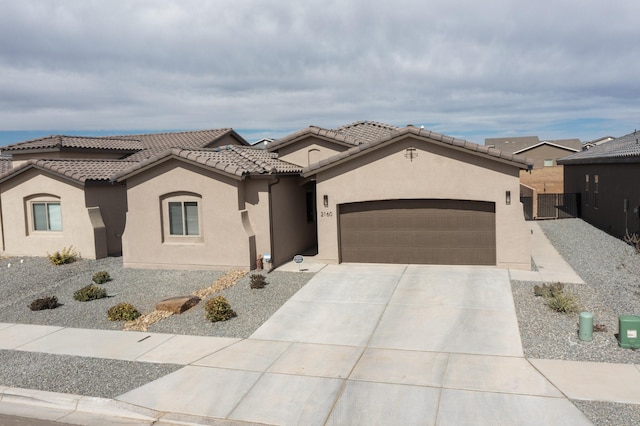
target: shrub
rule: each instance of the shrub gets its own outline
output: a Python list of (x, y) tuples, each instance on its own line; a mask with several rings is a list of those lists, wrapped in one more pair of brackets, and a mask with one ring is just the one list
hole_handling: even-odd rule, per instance
[(545, 302), (549, 307), (557, 312), (564, 313), (573, 313), (578, 312), (579, 308), (574, 296), (563, 292), (559, 292), (545, 297)]
[(130, 303), (123, 302), (111, 307), (107, 310), (108, 320), (111, 321), (131, 321), (135, 320), (141, 316), (141, 313)]
[(265, 278), (263, 275), (259, 274), (252, 274), (250, 277), (250, 288), (253, 289), (259, 289), (264, 288), (267, 283), (266, 284)]
[(542, 286), (536, 285), (534, 287), (534, 293), (536, 296), (549, 297), (553, 297), (554, 295), (562, 293), (564, 288), (564, 284), (558, 282), (554, 284), (543, 284)]
[(93, 282), (97, 284), (102, 284), (108, 281), (111, 279), (109, 273), (106, 271), (99, 271), (94, 274), (92, 278)]
[(44, 298), (34, 299), (29, 306), (30, 310), (35, 311), (43, 310), (48, 309), (55, 309), (60, 305), (56, 296), (42, 297)]
[(218, 296), (208, 300), (205, 304), (206, 318), (212, 322), (225, 321), (230, 319), (236, 316), (236, 313), (232, 310), (230, 305), (228, 301), (222, 296)]
[(61, 251), (57, 251), (52, 254), (47, 253), (47, 256), (51, 263), (55, 265), (59, 265), (71, 263), (75, 261), (80, 257), (78, 253), (73, 249), (73, 245), (68, 248), (64, 247)]
[(82, 288), (74, 293), (74, 299), (78, 301), (89, 301), (99, 299), (106, 297), (107, 293), (105, 289), (94, 285), (89, 285)]

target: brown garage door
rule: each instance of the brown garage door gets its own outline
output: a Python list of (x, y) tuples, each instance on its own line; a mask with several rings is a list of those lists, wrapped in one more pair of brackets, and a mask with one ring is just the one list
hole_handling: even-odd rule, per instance
[(344, 204), (339, 208), (340, 248), (342, 262), (395, 263), (425, 264), (474, 265), (496, 265), (495, 203), (458, 200), (386, 200), (380, 201)]

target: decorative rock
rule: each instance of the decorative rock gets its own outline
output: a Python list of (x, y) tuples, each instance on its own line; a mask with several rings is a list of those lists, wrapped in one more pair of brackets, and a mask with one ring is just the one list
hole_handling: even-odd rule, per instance
[(159, 302), (156, 306), (156, 310), (161, 311), (166, 311), (178, 314), (180, 314), (198, 304), (201, 298), (194, 296), (178, 296), (165, 299)]

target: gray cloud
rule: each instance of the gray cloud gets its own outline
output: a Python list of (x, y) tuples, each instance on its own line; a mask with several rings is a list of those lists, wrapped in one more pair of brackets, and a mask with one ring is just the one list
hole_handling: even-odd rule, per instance
[(506, 0), (464, 1), (329, 1), (174, 1), (0, 0), (0, 129), (163, 129), (228, 127), (263, 130), (265, 135), (316, 124), (329, 127), (367, 118), (396, 124), (424, 124), (437, 131), (480, 141), (485, 137), (507, 134), (538, 134), (542, 137), (579, 137), (587, 139), (607, 134), (621, 135), (637, 127), (640, 64), (639, 29), (635, 22), (640, 6), (637, 1), (547, 0), (525, 3)]

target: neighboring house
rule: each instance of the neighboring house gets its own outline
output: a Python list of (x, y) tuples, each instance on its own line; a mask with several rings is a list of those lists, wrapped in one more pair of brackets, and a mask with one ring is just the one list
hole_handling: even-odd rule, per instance
[(637, 186), (640, 181), (640, 132), (634, 132), (561, 159), (558, 162), (564, 166), (565, 191), (581, 193), (581, 217), (586, 221), (614, 235), (621, 237), (627, 233), (640, 233), (640, 191)]
[(121, 237), (125, 228), (125, 217), (127, 209), (126, 190), (124, 184), (113, 184), (110, 179), (112, 175), (173, 146), (212, 147), (233, 143), (248, 145), (233, 129), (216, 129), (203, 131), (134, 135), (119, 137), (83, 137), (53, 136), (15, 144), (2, 148), (2, 153), (11, 155), (11, 161), (2, 160), (3, 171), (0, 175), (0, 206), (1, 250), (4, 255), (31, 255), (40, 256), (72, 245), (83, 257), (91, 259), (120, 254), (122, 250)]
[(530, 269), (530, 236), (518, 197), (520, 171), (532, 168), (533, 160), (411, 126), (402, 128), (365, 120), (331, 130), (312, 126), (270, 143), (266, 150), (250, 147), (230, 129), (215, 131), (200, 139), (200, 132), (103, 138), (55, 138), (14, 145), (7, 149), (19, 165), (0, 176), (0, 199), (3, 222), (3, 255), (38, 254), (72, 245), (88, 258), (121, 252), (126, 267), (212, 269), (231, 267), (254, 268), (260, 256), (268, 254), (276, 267), (302, 252), (315, 252), (317, 260), (330, 263), (349, 262), (485, 265), (523, 269)]
[(538, 194), (564, 194), (564, 175), (562, 165), (558, 165), (557, 160), (582, 150), (582, 145), (579, 139), (569, 139), (540, 141), (537, 136), (528, 136), (524, 137), (504, 138), (485, 138), (485, 146), (492, 147), (511, 154), (524, 156), (534, 161), (533, 169), (528, 171), (523, 170), (520, 174), (520, 183), (526, 186), (520, 189), (523, 196), (529, 193), (532, 187), (533, 191), (531, 217), (545, 217), (544, 208), (538, 209)]
[(530, 233), (525, 224), (521, 205), (517, 197), (519, 188), (519, 171), (533, 166), (525, 158), (414, 127), (397, 128), (379, 123), (360, 122), (332, 130), (310, 127), (275, 142), (269, 149), (291, 162), (305, 166), (302, 177), (316, 183), (318, 259), (329, 263), (352, 262), (438, 264), (473, 264), (525, 269), (530, 269)]

